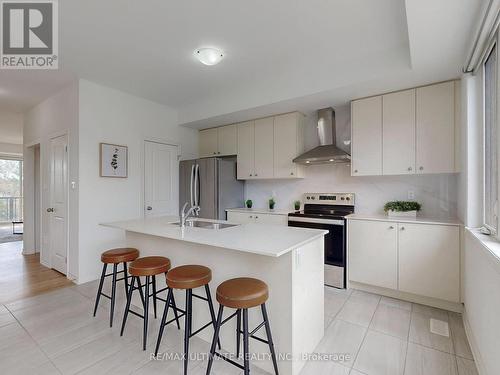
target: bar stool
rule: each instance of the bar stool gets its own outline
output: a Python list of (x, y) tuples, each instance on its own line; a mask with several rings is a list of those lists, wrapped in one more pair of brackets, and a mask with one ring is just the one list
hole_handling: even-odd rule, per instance
[[(132, 278), (128, 294), (126, 307), (124, 313), (120, 335), (123, 335), (128, 315), (129, 312), (143, 319), (143, 350), (146, 350), (149, 312), (149, 301), (152, 296), (153, 298), (154, 317), (156, 318), (157, 310), (157, 299), (172, 305), (174, 312), (178, 328), (180, 329), (176, 305), (173, 296), (168, 301), (157, 296), (158, 294), (168, 289), (169, 290), (168, 286), (160, 290), (156, 291), (156, 275), (167, 273), (171, 266), (169, 258), (158, 256), (139, 257), (129, 265), (129, 271)], [(143, 315), (140, 314), (130, 309), (133, 291), (138, 289), (143, 306)], [(143, 292), (140, 277), (145, 277), (144, 292)], [(152, 295), (149, 288), (152, 284)]]
[[(95, 303), (93, 315), (95, 318), (101, 295), (111, 300), (110, 321), (110, 326), (112, 328), (114, 311), (115, 301), (116, 285), (117, 281), (124, 280), (125, 290), (125, 294), (128, 295), (128, 285), (127, 262), (133, 261), (139, 257), (139, 251), (134, 248), (117, 248), (106, 251), (101, 254), (101, 262), (103, 263), (103, 267)], [(111, 296), (105, 295), (102, 291), (104, 280), (107, 276), (112, 276), (112, 287)], [(109, 274), (106, 274), (108, 264), (113, 264), (113, 272)], [(123, 263), (123, 271), (117, 271), (119, 263)], [(124, 277), (117, 279), (117, 273), (124, 273)]]
[[(167, 300), (160, 327), (155, 352), (155, 357), (158, 353), (162, 338), (164, 327), (173, 321), (166, 322), (169, 306), (169, 302), (173, 297), (173, 289), (186, 290), (186, 298), (185, 309), (180, 316), (185, 316), (184, 343), (184, 375), (186, 375), (187, 371), (189, 351), (189, 339), (204, 329), (211, 325), (215, 328), (216, 320), (209, 285), (212, 277), (211, 270), (207, 267), (199, 265), (184, 265), (172, 269), (166, 274), (166, 281), (169, 289)], [(207, 301), (211, 317), (211, 321), (194, 332), (192, 330), (192, 297)], [(206, 297), (193, 294), (192, 290), (204, 286)]]
[[(228, 280), (219, 285), (216, 292), (216, 298), (219, 303), (219, 307), (216, 326), (214, 336), (212, 342), (206, 374), (209, 375), (212, 367), (213, 361), (215, 355), (243, 370), (245, 375), (250, 374), (249, 353), (249, 337), (264, 343), (268, 344), (271, 354), (275, 374), (278, 375), (278, 369), (276, 356), (268, 317), (265, 303), (269, 295), (267, 284), (260, 280), (253, 278), (242, 277)], [(244, 366), (217, 352), (216, 351), (216, 343), (218, 339), (221, 326), (234, 317), (237, 316), (237, 357), (239, 357), (239, 350), (241, 334), (243, 335)], [(261, 307), (263, 322), (250, 332), (248, 326), (248, 308), (260, 306)], [(223, 310), (225, 306), (236, 310), (237, 311), (222, 321)], [(254, 334), (263, 326), (265, 327), (267, 340), (258, 337)], [(241, 311), (243, 314), (243, 330), (241, 330)]]

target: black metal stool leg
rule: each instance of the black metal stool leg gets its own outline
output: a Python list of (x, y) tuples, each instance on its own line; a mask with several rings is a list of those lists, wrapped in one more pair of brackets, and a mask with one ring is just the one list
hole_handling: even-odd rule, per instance
[(275, 372), (275, 375), (278, 375), (278, 368), (276, 355), (273, 341), (271, 331), (270, 325), (268, 317), (266, 308), (265, 303), (261, 305), (262, 315), (265, 322), (265, 327), (267, 339), (272, 358), (274, 368)]
[(128, 293), (126, 305), (122, 322), (122, 328), (121, 326), (120, 336), (123, 336), (124, 331), (127, 318), (130, 307), (132, 297), (133, 289), (134, 291), (135, 280), (139, 278), (133, 276), (131, 280), (131, 284), (129, 288)]
[[(175, 298), (173, 293), (172, 291), (171, 301), (173, 309), (176, 322), (176, 324), (179, 331), (180, 329), (180, 325), (178, 313), (177, 308), (175, 301)], [(169, 289), (170, 291), (170, 288)]]
[(246, 309), (243, 309), (243, 335), (244, 367), (244, 375), (249, 375), (250, 371), (249, 364), (249, 339), (248, 318), (248, 309), (244, 308)]
[(156, 277), (154, 274), (152, 277), (153, 299), (154, 317), (156, 320), (157, 316), (157, 304), (156, 287)]
[(236, 356), (238, 359), (240, 354), (241, 334), (241, 309), (237, 309), (237, 317), (236, 330), (237, 334), (236, 337), (237, 342), (236, 343)]
[(96, 298), (94, 310), (93, 315), (95, 318), (100, 298), (102, 292), (103, 284), (104, 281), (107, 268), (107, 264), (105, 263), (104, 262), (100, 280), (100, 281)]
[(113, 323), (114, 310), (116, 297), (116, 286), (117, 272), (118, 264), (116, 263), (114, 264), (113, 265), (112, 284), (111, 300), (110, 315), (110, 327), (112, 327)]
[(219, 304), (219, 311), (218, 309), (217, 319), (216, 323), (215, 330), (211, 346), (208, 364), (207, 368), (206, 375), (210, 374), (216, 349), (217, 342), (219, 338), (219, 334), (222, 321), (223, 311), (223, 306)]
[(144, 352), (146, 350), (147, 338), (149, 310), (149, 292), (150, 276), (146, 276), (145, 287), (144, 298), (145, 296), (144, 311), (144, 315), (143, 336), (143, 348)]
[(128, 278), (127, 263), (123, 261), (124, 280), (125, 290), (125, 295), (127, 298), (128, 294), (128, 291), (129, 287)]
[[(207, 284), (206, 283), (205, 288), (206, 294), (212, 321), (214, 328), (215, 331), (216, 322), (216, 318), (212, 300), (209, 285)], [(218, 339), (218, 348), (221, 349), (220, 339), (219, 341)]]
[(173, 296), (173, 290), (169, 288), (168, 293), (168, 294), (165, 306), (164, 311), (161, 322), (158, 336), (155, 351), (155, 357), (158, 353), (161, 342), (164, 330), (165, 324), (167, 319), (170, 302)]
[(185, 311), (186, 309), (184, 320), (185, 318), (185, 324), (184, 345), (184, 375), (187, 375), (189, 355), (189, 340), (191, 333), (191, 328), (192, 306), (192, 289), (186, 289), (186, 304)]
[(140, 280), (140, 277), (137, 277), (137, 282), (140, 295), (140, 296), (143, 306), (145, 306), (145, 301), (144, 294), (142, 290), (142, 284)]

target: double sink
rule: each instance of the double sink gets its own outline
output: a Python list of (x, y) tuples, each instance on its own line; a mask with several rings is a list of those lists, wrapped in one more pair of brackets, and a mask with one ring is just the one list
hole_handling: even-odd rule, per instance
[[(190, 220), (186, 220), (185, 225), (187, 227), (192, 227), (208, 229), (216, 230), (217, 229), (222, 229), (236, 226), (239, 224), (233, 224), (217, 222), (202, 220), (196, 219), (192, 219)], [(173, 222), (175, 223), (170, 223), (177, 226), (181, 226), (181, 222)]]

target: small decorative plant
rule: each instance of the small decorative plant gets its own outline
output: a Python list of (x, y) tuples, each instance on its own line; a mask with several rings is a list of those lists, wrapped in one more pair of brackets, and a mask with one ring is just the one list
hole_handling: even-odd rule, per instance
[(294, 209), (297, 211), (299, 211), (301, 206), (301, 202), (298, 200), (294, 202)]
[(270, 210), (274, 210), (274, 209), (276, 202), (274, 198), (272, 197), (271, 197), (268, 202), (269, 204), (269, 208)]
[(393, 216), (416, 216), (416, 213), (421, 210), (421, 204), (417, 202), (413, 201), (393, 201), (387, 202), (384, 206), (384, 210), (388, 215)]
[(245, 204), (247, 208), (252, 208), (253, 204), (252, 200), (249, 199), (245, 201)]

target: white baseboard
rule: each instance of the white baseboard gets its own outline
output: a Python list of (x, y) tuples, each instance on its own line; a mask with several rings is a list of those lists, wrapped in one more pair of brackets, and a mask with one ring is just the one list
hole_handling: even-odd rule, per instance
[(356, 282), (350, 281), (348, 287), (361, 290), (368, 292), (379, 294), (385, 296), (399, 299), (404, 300), (410, 302), (417, 303), (434, 307), (447, 310), (456, 312), (461, 313), (463, 312), (463, 306), (461, 303), (457, 303), (433, 298), (413, 294), (385, 288), (375, 286)]
[(468, 320), (466, 308), (464, 308), (463, 317), (463, 322), (466, 334), (476, 366), (479, 375), (487, 375), (479, 349), (478, 345), (471, 327)]

